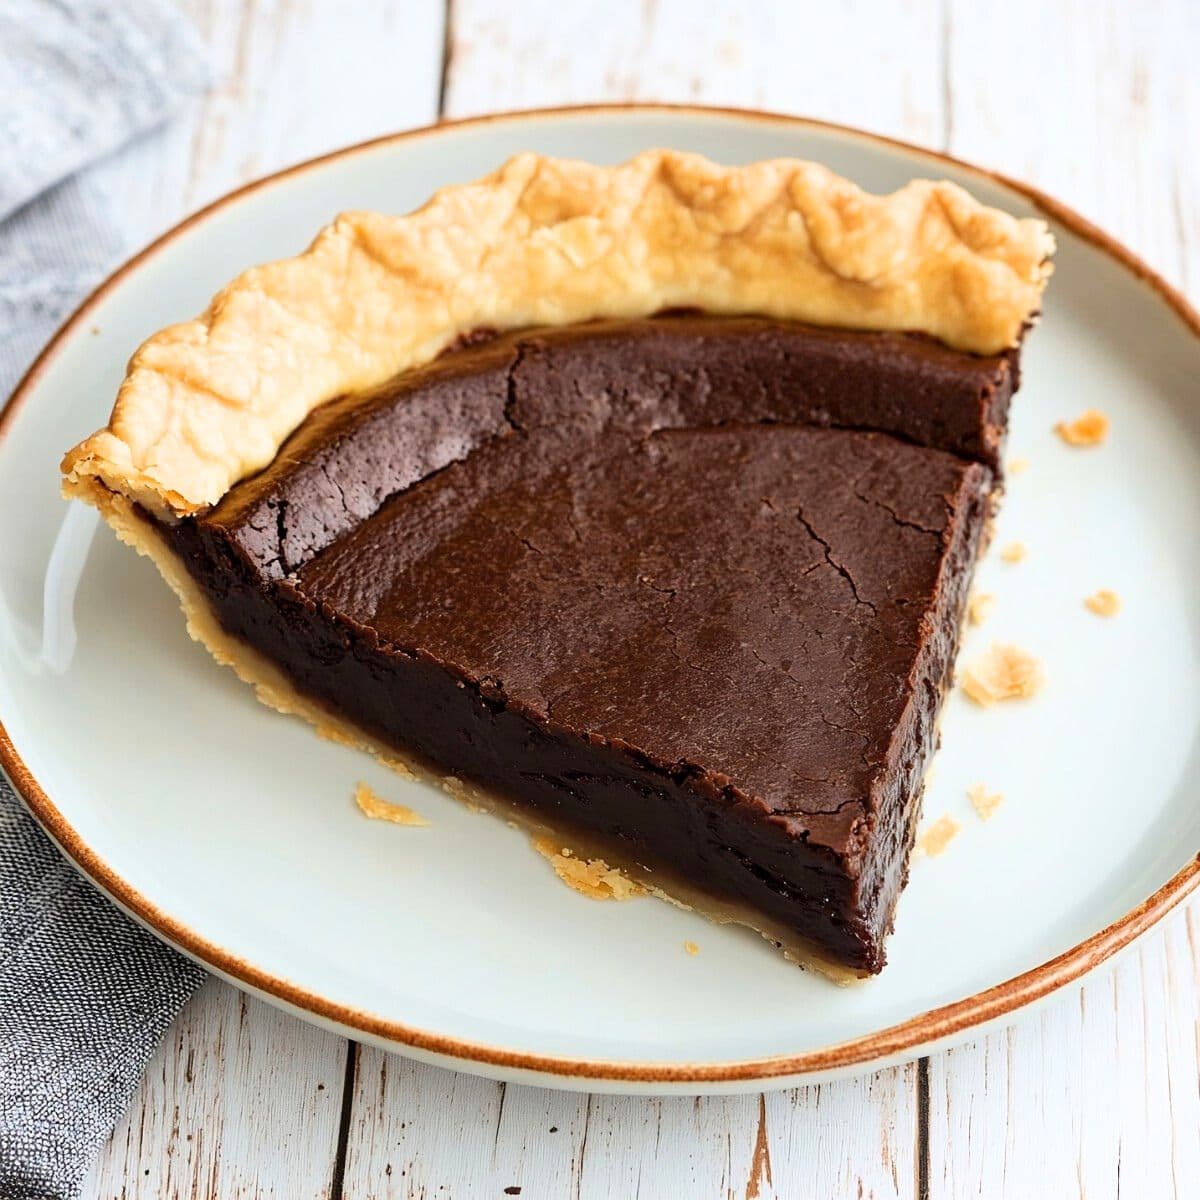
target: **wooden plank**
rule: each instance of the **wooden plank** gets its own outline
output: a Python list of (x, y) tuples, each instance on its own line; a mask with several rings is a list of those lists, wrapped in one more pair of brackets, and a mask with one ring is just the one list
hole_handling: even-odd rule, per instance
[(277, 1197), (281, 1200), (318, 1200), (329, 1195), (334, 1169), (336, 1137), (341, 1112), (346, 1040), (302, 1022), (214, 980), (203, 987), (186, 1007), (148, 1069), (134, 1101), (84, 1187), (82, 1195), (100, 1200), (208, 1200), (212, 1198)]
[[(505, 1187), (522, 1187), (522, 1195), (637, 1196), (735, 1195), (766, 1198), (828, 1195), (913, 1196), (915, 1191), (916, 1067), (764, 1096), (655, 1099), (587, 1096), (473, 1080), (364, 1048), (358, 1063), (343, 1188), (345, 1199), (500, 1194)], [(745, 5), (728, 0), (702, 6), (671, 0), (642, 6), (538, 1), (515, 8), (499, 0), (454, 0), (445, 109), (448, 115), (600, 99), (656, 98), (785, 108), (933, 142), (943, 126), (939, 19), (926, 4), (902, 3), (827, 6)], [(857, 52), (871, 66), (875, 87), (862, 88), (829, 48), (846, 46), (858, 28)]]
[(370, 1048), (362, 1048), (356, 1077), (343, 1186), (344, 1200), (398, 1200), (402, 1197), (501, 1195), (505, 1188), (521, 1188), (521, 1195), (648, 1198), (701, 1195), (794, 1199), (798, 1196), (859, 1195), (882, 1198), (914, 1196), (915, 1109), (909, 1101), (914, 1088), (915, 1067), (810, 1088), (748, 1096), (654, 1098), (589, 1095), (495, 1083), (411, 1062)]
[(555, 1195), (548, 1181), (569, 1179), (583, 1145), (587, 1098), (577, 1094), (516, 1087), (425, 1065), (363, 1046), (356, 1073), (342, 1194), (345, 1200), (389, 1200), (393, 1197), (492, 1195), (511, 1185)]
[(916, 1112), (909, 1100), (914, 1091), (915, 1067), (823, 1085), (747, 1096), (651, 1099), (593, 1096), (585, 1113), (585, 1154), (576, 1178), (579, 1194), (585, 1197), (634, 1196), (649, 1197), (720, 1195), (790, 1198), (804, 1196), (912, 1197), (915, 1183), (912, 1149), (916, 1140)]
[[(1195, 1034), (1200, 1013), (1194, 907), (1121, 963), (1116, 971), (1062, 997), (1031, 1020), (930, 1060), (930, 1195), (939, 1196), (1183, 1196), (1200, 1180), (1198, 1065)], [(948, 9), (947, 81), (949, 150), (1028, 179), (1064, 200), (1122, 238), (1168, 277), (1185, 284), (1200, 279), (1196, 259), (1200, 182), (1185, 146), (1194, 145), (1200, 124), (1200, 88), (1184, 50), (1200, 33), (1197, 8), (1179, 0), (1124, 6), (1076, 2), (1048, 5), (1026, 0), (999, 9), (957, 0)], [(986, 62), (1006, 64), (1003, 72), (979, 69)]]
[[(948, 122), (948, 148), (953, 153), (1029, 180), (1076, 208), (1127, 243), (1175, 282), (1200, 284), (1200, 173), (1195, 170), (1196, 148), (1200, 143), (1200, 73), (1195, 70), (1194, 49), (1200, 42), (1200, 7), (1187, 0), (1150, 0), (1136, 5), (1098, 4), (1091, 0), (1067, 0), (1051, 5), (1028, 0), (997, 6), (954, 0), (948, 14), (947, 92), (952, 108)], [(981, 64), (1003, 64), (1003, 69), (981, 69)]]
[(445, 13), (444, 0), (355, 0), (354, 4), (305, 3), (301, 0), (189, 0), (184, 6), (210, 50), (214, 85), (208, 94), (164, 130), (119, 155), (99, 173), (134, 242), (148, 240), (189, 212), (249, 180), (338, 147), (437, 119)]
[(1111, 972), (1056, 1000), (1039, 1014), (1003, 1032), (931, 1059), (931, 1196), (1083, 1196), (1091, 1200), (1130, 1195), (1186, 1197), (1200, 1176), (1200, 1092), (1196, 1031), (1200, 1026), (1200, 921), (1193, 905)]
[[(665, 1100), (584, 1096), (495, 1084), (364, 1049), (356, 1059), (345, 1139), (344, 1197), (495, 1194), (519, 1185), (523, 1195), (916, 1195), (917, 1150), (925, 1144), (931, 1195), (1111, 1194), (1118, 1169), (1128, 1192), (1170, 1195), (1196, 1178), (1197, 919), (1194, 911), (1114, 976), (1060, 1002), (1029, 1023), (929, 1061), (929, 1137), (919, 1137), (915, 1067), (765, 1097)], [(516, 12), (498, 0), (456, 0), (446, 105), (449, 113), (599, 99), (662, 98), (773, 107), (860, 125), (937, 146), (1028, 176), (1126, 235), (1176, 278), (1199, 280), (1200, 206), (1180, 145), (1196, 139), (1195, 79), (1159, 70), (1170, 41), (1188, 42), (1186, 4), (1150, 5), (1127, 32), (1090, 5), (1042, 6), (1026, 1), (991, 15), (965, 3), (689, 4), (668, 0), (641, 6), (530, 0)], [(156, 147), (149, 143), (109, 169), (131, 228), (151, 232), (245, 176), (347, 141), (433, 116), (441, 12), (373, 1), (358, 7), (198, 0), (192, 6), (217, 51), (219, 92)], [(343, 1060), (338, 1039), (306, 1047), (297, 1038), (323, 1037), (252, 1001), (236, 1031), (228, 1007), (237, 994), (214, 984), (188, 1012), (180, 1039), (167, 1043), (87, 1195), (308, 1195), (331, 1145), (328, 1095), (339, 1095)], [(285, 1130), (270, 1102), (302, 1109), (311, 1087), (323, 1097), (305, 1117), (314, 1158), (268, 1152)], [(204, 1149), (198, 1151), (161, 1116), (178, 1108)], [(409, 82), (426, 110), (406, 119)], [(1053, 149), (1074, 137), (1076, 148), (1058, 157)], [(225, 1048), (243, 1039), (232, 1068)], [(1031, 134), (1030, 112), (1049, 132)]]
[[(119, 153), (97, 171), (135, 248), (210, 199), (258, 175), (337, 146), (436, 118), (444, 19), (444, 0), (361, 0), (353, 5), (308, 4), (297, 0), (189, 0), (185, 7), (210, 47), (214, 86), (210, 94), (162, 131)], [(161, 1050), (83, 1194), (96, 1198), (241, 1197), (317, 1197), (331, 1194), (348, 1044), (214, 981), (189, 1005)]]
[(661, 0), (636, 6), (600, 0), (526, 0), (519, 8), (500, 0), (455, 0), (445, 112), (453, 117), (499, 109), (608, 100), (658, 100), (769, 108), (852, 124), (929, 144), (940, 142), (944, 121), (942, 86), (942, 17), (938, 6), (918, 0), (849, 0), (840, 4), (796, 3), (780, 0), (748, 5), (734, 0)]

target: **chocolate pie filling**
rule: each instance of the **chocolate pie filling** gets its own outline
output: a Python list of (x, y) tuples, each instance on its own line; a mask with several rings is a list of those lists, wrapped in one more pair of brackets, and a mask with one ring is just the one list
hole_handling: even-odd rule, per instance
[(278, 664), (300, 691), (381, 739), (610, 848), (612, 860), (664, 872), (861, 974), (879, 971), (917, 820), (919, 794), (997, 470), (1018, 356), (974, 357), (915, 336), (824, 330), (773, 320), (682, 315), (513, 334), (465, 345), (369, 394), (332, 401), (307, 419), (264, 472), (235, 486), (210, 512), (159, 527), (208, 599), (224, 629)]

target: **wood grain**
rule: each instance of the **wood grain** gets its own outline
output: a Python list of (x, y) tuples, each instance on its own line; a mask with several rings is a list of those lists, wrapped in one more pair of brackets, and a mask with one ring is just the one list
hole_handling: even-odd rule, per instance
[[(209, 46), (214, 84), (206, 97), (163, 130), (101, 164), (98, 173), (133, 247), (143, 244), (207, 201), (261, 174), (328, 149), (436, 119), (446, 10), (442, 0), (357, 0), (353, 5), (279, 0), (191, 0), (183, 5)], [(127, 1115), (93, 1173), (83, 1195), (101, 1200), (145, 1200), (327, 1197), (334, 1192), (348, 1044), (214, 981), (190, 1003), (156, 1057)]]
[[(583, 1095), (503, 1085), (414, 1063), (322, 1033), (214, 982), (186, 1009), (85, 1190), (86, 1197), (469, 1197), (491, 1195), (605, 1197), (880, 1197), (1191, 1196), (1200, 1177), (1200, 907), (1194, 905), (1108, 974), (1052, 1003), (1017, 1026), (903, 1069), (765, 1096), (664, 1100)], [(256, 0), (189, 0), (185, 5), (212, 48), (216, 88), (195, 110), (102, 168), (133, 241), (145, 241), (190, 210), (248, 178), (329, 148), (448, 114), (602, 99), (657, 99), (768, 107), (861, 126), (956, 153), (1032, 180), (1114, 230), (1177, 283), (1200, 288), (1200, 175), (1181, 146), (1200, 147), (1200, 74), (1188, 67), (1200, 43), (1200, 7), (1183, 0), (1124, 5), (1117, 0), (1013, 0), (1000, 8), (959, 0), (849, 0), (845, 3), (660, 0), (453, 0), (448, 29), (442, 0)]]
[(152, 1062), (130, 1108), (82, 1193), (98, 1200), (195, 1200), (249, 1196), (295, 1200), (329, 1196), (333, 1177), (336, 1137), (342, 1109), (345, 1040), (302, 1022), (214, 980), (204, 986), (184, 1011)]
[[(943, 125), (938, 12), (922, 4), (891, 3), (876, 25), (864, 18), (879, 5), (815, 6), (664, 2), (641, 7), (546, 2), (523, 5), (519, 12), (499, 0), (455, 0), (444, 99), (446, 115), (601, 99), (658, 99), (803, 109), (822, 99), (835, 107), (814, 113), (919, 140), (932, 140)], [(383, 1191), (366, 1160), (348, 1156), (344, 1196), (401, 1196), (427, 1194), (476, 1195), (501, 1183), (501, 1162), (527, 1166), (527, 1155), (549, 1156), (535, 1189), (584, 1196), (779, 1195), (913, 1196), (916, 1185), (916, 1067), (905, 1067), (871, 1077), (770, 1095), (692, 1100), (593, 1097), (587, 1102), (538, 1089), (483, 1085), (488, 1106), (498, 1106), (488, 1087), (502, 1097), (506, 1120), (498, 1126), (493, 1161), (428, 1150), (470, 1122), (470, 1104), (484, 1097), (455, 1088), (436, 1092), (453, 1117), (444, 1117), (415, 1144), (426, 1148), (397, 1184), (394, 1173)], [(859, 50), (877, 77), (877, 88), (859, 89), (828, 52), (865, 25), (877, 31)], [(357, 1118), (394, 1060), (366, 1050), (354, 1107)], [(557, 1135), (541, 1135), (534, 1113), (557, 1113)], [(406, 1067), (410, 1081), (422, 1068)], [(382, 1134), (368, 1122), (373, 1142)]]
[[(1034, 1018), (930, 1060), (930, 1196), (1183, 1196), (1200, 1184), (1200, 1123), (1196, 1029), (1200, 1029), (1194, 940), (1185, 936), (1197, 913), (1195, 904), (1122, 961), (1116, 971), (1056, 1000)], [(1118, 9), (1079, 2), (1045, 4), (1022, 0), (1002, 7), (955, 3), (947, 27), (948, 151), (1033, 181), (1121, 238), (1168, 278), (1183, 286), (1200, 279), (1196, 232), (1200, 219), (1200, 175), (1180, 144), (1199, 144), (1200, 86), (1186, 48), (1200, 44), (1200, 9), (1184, 0), (1166, 0)], [(978, 64), (1002, 61), (1004, 87)]]
[(1010, 1029), (931, 1059), (931, 1196), (1065, 1196), (1185, 1196), (1200, 1177), (1200, 1096), (1196, 1033), (1200, 1026), (1200, 964), (1196, 952), (1197, 911), (1194, 905), (1180, 913), (1111, 971)]
[(243, 183), (309, 157), (379, 135), (432, 122), (438, 115), (445, 9), (444, 0), (356, 0), (352, 5), (322, 0), (189, 0), (182, 4), (209, 47), (213, 86), (205, 97), (159, 133), (126, 150), (101, 167), (100, 177), (134, 245), (148, 241), (187, 214)]
[[(1200, 284), (1200, 173), (1195, 170), (1200, 139), (1200, 75), (1194, 65), (1200, 42), (1200, 7), (1188, 0), (1151, 0), (1135, 5), (1097, 5), (1086, 0), (1018, 0), (1001, 6), (954, 3), (947, 25), (947, 90), (953, 109), (946, 145), (950, 152), (1029, 180), (1077, 209), (1126, 243), (1178, 285)], [(980, 70), (980, 63), (1004, 64), (1001, 72)]]
[(527, 0), (518, 9), (502, 0), (455, 0), (446, 114), (460, 116), (497, 109), (606, 100), (655, 100), (769, 108), (839, 121), (929, 144), (938, 143), (945, 120), (942, 80), (942, 15), (939, 5), (918, 0), (854, 0), (837, 4), (775, 0), (750, 5), (732, 0), (659, 0), (641, 5), (595, 1)]
[(366, 1047), (359, 1056), (342, 1193), (345, 1200), (398, 1200), (401, 1196), (497, 1196), (508, 1186), (532, 1196), (659, 1198), (708, 1195), (771, 1198), (840, 1196), (907, 1197), (914, 1195), (915, 1066), (803, 1089), (748, 1096), (647, 1098), (588, 1095), (496, 1083), (422, 1065)]

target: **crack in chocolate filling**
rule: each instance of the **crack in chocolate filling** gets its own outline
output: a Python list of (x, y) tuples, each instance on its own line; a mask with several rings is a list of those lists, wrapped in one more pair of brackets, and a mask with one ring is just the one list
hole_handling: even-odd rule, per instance
[(299, 690), (379, 738), (620, 851), (618, 857), (672, 873), (719, 902), (750, 910), (857, 972), (878, 972), (914, 836), (920, 787), (955, 655), (960, 620), (996, 477), (1018, 356), (972, 357), (915, 336), (816, 329), (772, 320), (677, 315), (478, 338), (367, 395), (336, 399), (311, 416), (263, 473), (239, 484), (210, 512), (161, 529), (211, 603), (223, 627), (281, 666)]

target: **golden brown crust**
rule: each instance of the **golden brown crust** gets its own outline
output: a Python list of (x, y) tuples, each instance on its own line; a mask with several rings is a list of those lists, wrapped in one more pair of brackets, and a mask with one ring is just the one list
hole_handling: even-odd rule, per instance
[(598, 317), (636, 317), (683, 305), (718, 313), (755, 313), (843, 327), (924, 332), (960, 349), (990, 354), (1014, 345), (1040, 305), (1054, 243), (1046, 224), (984, 207), (950, 182), (915, 181), (889, 196), (872, 196), (818, 164), (785, 159), (723, 168), (693, 154), (651, 150), (616, 168), (523, 154), (479, 182), (445, 189), (408, 217), (347, 212), (298, 257), (254, 268), (232, 282), (198, 319), (165, 329), (148, 340), (132, 360), (108, 425), (68, 453), (62, 465), (68, 491), (86, 494), (93, 479), (161, 516), (192, 513), (216, 502), (237, 480), (265, 466), (309, 411), (335, 395), (363, 390), (432, 357), (473, 328), (568, 324)]

